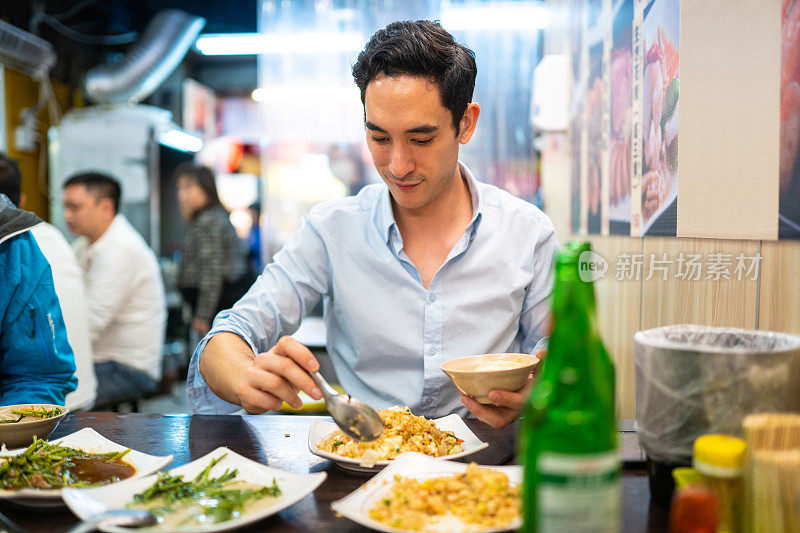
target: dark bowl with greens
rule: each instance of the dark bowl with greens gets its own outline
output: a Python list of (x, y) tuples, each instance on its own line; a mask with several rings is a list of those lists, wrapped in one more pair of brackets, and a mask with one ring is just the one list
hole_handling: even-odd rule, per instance
[(68, 409), (64, 406), (48, 404), (19, 404), (0, 407), (0, 442), (8, 449), (13, 449), (30, 445), (34, 436), (45, 438), (54, 430), (62, 418), (68, 413)]

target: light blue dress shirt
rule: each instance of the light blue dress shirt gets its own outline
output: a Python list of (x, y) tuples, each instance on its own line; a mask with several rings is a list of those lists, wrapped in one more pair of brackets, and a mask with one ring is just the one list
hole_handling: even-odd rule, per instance
[(551, 220), (534, 206), (494, 186), (476, 181), (464, 165), (459, 166), (468, 183), (473, 205), (473, 217), (426, 290), (416, 268), (403, 250), (403, 241), (393, 217), (390, 194), (384, 183), (367, 186), (357, 195), (316, 205), (248, 292), (232, 309), (218, 313), (211, 330), (194, 351), (188, 374), (187, 395), (193, 411), (200, 413), (236, 413), (241, 407), (223, 401), (210, 390), (199, 373), (198, 362), (208, 338), (220, 332), (233, 332), (245, 340), (256, 355), (268, 351), (281, 336), (294, 333), (305, 315), (322, 299), (327, 333), (327, 350), (341, 385), (349, 394), (379, 409), (395, 405), (408, 406), (415, 413), (434, 418), (456, 412), (466, 415), (457, 389), (438, 366), (445, 361), (462, 356), (500, 352), (529, 352), (549, 328), (549, 295), (552, 284), (551, 264), (558, 244)]

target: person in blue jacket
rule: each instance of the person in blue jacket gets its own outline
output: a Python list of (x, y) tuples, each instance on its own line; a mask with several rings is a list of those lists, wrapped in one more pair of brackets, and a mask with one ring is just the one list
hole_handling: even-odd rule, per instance
[(50, 266), (29, 230), (42, 221), (33, 214), (19, 209), (4, 195), (0, 193), (0, 406), (27, 403), (46, 403), (64, 405), (66, 395), (76, 389), (77, 383), (73, 351), (68, 343), (60, 306), (55, 291)]

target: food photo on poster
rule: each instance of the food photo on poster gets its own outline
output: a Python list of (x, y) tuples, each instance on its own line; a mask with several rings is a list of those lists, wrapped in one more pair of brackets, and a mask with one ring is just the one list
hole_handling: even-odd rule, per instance
[(780, 102), (780, 155), (779, 202), (779, 238), (800, 238), (800, 169), (798, 163), (798, 151), (800, 151), (800, 0), (784, 0), (782, 12), (782, 24)]
[(588, 60), (588, 75), (585, 88), (585, 122), (587, 142), (586, 149), (586, 163), (584, 167), (584, 177), (586, 198), (583, 206), (587, 211), (587, 233), (592, 234), (600, 234), (602, 230), (602, 204), (601, 197), (603, 173), (602, 169), (604, 145), (603, 140), (603, 114), (605, 89), (603, 75), (604, 36), (607, 18), (603, 15), (602, 2), (590, 1), (587, 5), (587, 28), (585, 38), (587, 42)]
[(623, 0), (615, 3), (613, 17), (613, 41), (611, 53), (610, 86), (611, 113), (609, 186), (610, 190), (609, 211), (608, 215), (610, 234), (630, 235), (631, 207), (631, 170), (632, 116), (632, 77), (633, 73), (632, 42), (633, 0)]
[(655, 0), (645, 7), (642, 29), (644, 42), (643, 101), (642, 127), (643, 143), (642, 189), (642, 234), (675, 236), (677, 228), (678, 164), (679, 70), (679, 35), (680, 21), (678, 0)]

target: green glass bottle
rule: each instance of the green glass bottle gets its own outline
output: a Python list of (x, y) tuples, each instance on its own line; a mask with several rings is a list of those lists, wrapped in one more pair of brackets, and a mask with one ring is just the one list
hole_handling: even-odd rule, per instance
[[(588, 303), (587, 310), (591, 315), (589, 319), (594, 325), (603, 364), (606, 368), (607, 375), (612, 387), (612, 398), (616, 398), (616, 375), (613, 360), (599, 337), (599, 330), (597, 330), (597, 320), (596, 297), (593, 282), (588, 280), (593, 278), (590, 266), (592, 262), (601, 259), (592, 252), (590, 243), (586, 241), (570, 241), (567, 246), (577, 255), (579, 272), (579, 279), (584, 282), (582, 286), (586, 293), (584, 297)], [(615, 406), (615, 402), (612, 402), (612, 410)]]
[(591, 249), (587, 243), (570, 244), (556, 254), (556, 279), (552, 298), (553, 326), (543, 367), (528, 398), (521, 424), (520, 456), (524, 463), (523, 502), (524, 532), (618, 532), (620, 528), (620, 465), (617, 453), (617, 436), (614, 409), (614, 365), (598, 334), (594, 290), (591, 279), (583, 281), (580, 274), (580, 262), (592, 259), (581, 255)]

